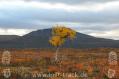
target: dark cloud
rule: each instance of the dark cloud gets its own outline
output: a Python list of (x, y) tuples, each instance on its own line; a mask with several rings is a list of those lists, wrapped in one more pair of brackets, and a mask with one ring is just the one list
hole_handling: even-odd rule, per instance
[[(11, 7), (9, 8), (8, 6), (8, 9), (0, 9), (0, 27), (4, 27), (8, 28), (6, 27), (21, 28), (38, 28), (38, 26), (44, 26), (48, 26), (48, 24), (46, 25), (45, 22), (49, 22), (49, 24), (52, 23), (50, 24), (55, 23), (53, 24), (60, 22), (69, 22), (74, 23), (72, 22), (77, 23), (75, 22), (80, 23), (93, 23), (91, 24), (95, 23), (96, 24), (101, 23), (108, 23), (110, 24), (119, 23), (119, 19), (117, 18), (119, 18), (118, 13), (119, 15), (119, 11), (118, 9), (114, 10), (112, 9), (101, 11), (95, 12), (97, 11), (80, 11), (72, 12), (60, 9), (45, 9), (30, 7), (23, 7), (17, 8)], [(43, 23), (44, 21), (44, 25)], [(92, 26), (94, 26), (93, 24)], [(105, 26), (104, 24), (103, 26)], [(96, 28), (96, 25), (95, 26)]]

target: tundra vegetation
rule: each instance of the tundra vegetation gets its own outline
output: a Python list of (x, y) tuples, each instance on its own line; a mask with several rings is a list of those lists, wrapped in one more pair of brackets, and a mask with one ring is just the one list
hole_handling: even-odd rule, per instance
[[(110, 51), (114, 51), (116, 52), (118, 57), (119, 57), (119, 49), (106, 48), (90, 49), (75, 49), (61, 48), (60, 51), (60, 55), (63, 55), (58, 59), (62, 59), (62, 62), (54, 62), (54, 56), (55, 50), (53, 49), (13, 49), (9, 50), (11, 53), (11, 61), (9, 65), (7, 66), (1, 63), (0, 61), (0, 79), (5, 79), (3, 75), (3, 69), (8, 68), (11, 70), (11, 77), (8, 79), (84, 79), (84, 77), (88, 77), (88, 79), (109, 79), (108, 76), (108, 70), (110, 69), (114, 69), (116, 73), (114, 77), (114, 78), (118, 79), (119, 77), (119, 65), (110, 65), (108, 61), (108, 55)], [(42, 74), (46, 74), (51, 73), (49, 74), (63, 73), (67, 73), (71, 74), (72, 73), (76, 73), (75, 75), (79, 76), (78, 77), (74, 76), (70, 77), (65, 77), (61, 75), (57, 77), (39, 77), (38, 73)], [(4, 50), (0, 50), (0, 59), (2, 56), (2, 52), (4, 52)], [(117, 62), (118, 63), (119, 63), (118, 59)]]

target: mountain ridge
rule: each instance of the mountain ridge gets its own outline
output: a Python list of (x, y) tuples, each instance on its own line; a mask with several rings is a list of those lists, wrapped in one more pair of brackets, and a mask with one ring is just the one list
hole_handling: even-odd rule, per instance
[[(43, 30), (39, 30), (31, 32), (23, 36), (18, 36), (18, 37), (11, 40), (3, 41), (2, 42), (0, 38), (0, 48), (54, 48), (52, 47), (54, 46), (50, 45), (48, 40), (49, 40), (51, 36), (51, 31), (53, 30), (49, 29), (41, 29)], [(96, 48), (105, 47), (118, 48), (119, 46), (119, 40), (106, 39), (104, 38), (99, 38), (92, 36), (77, 32), (76, 38), (73, 40), (72, 41), (68, 39), (65, 43), (65, 44), (62, 45), (62, 47), (67, 48)], [(0, 37), (1, 39), (1, 35)]]

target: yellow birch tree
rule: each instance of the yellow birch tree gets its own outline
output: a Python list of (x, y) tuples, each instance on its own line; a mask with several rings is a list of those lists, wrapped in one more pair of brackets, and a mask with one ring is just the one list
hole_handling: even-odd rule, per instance
[(58, 58), (58, 54), (59, 48), (62, 44), (65, 44), (63, 43), (67, 40), (66, 39), (70, 38), (69, 39), (73, 40), (76, 36), (76, 31), (73, 30), (62, 25), (55, 25), (52, 29), (52, 36), (49, 41), (50, 43), (51, 44), (56, 47), (57, 47), (56, 53), (55, 56), (55, 60), (59, 59)]

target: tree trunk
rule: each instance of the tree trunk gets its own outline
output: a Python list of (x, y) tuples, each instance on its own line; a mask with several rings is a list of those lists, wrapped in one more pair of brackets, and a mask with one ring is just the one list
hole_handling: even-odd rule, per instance
[(55, 61), (59, 60), (58, 59), (58, 54), (60, 46), (58, 47), (57, 47), (55, 55)]

